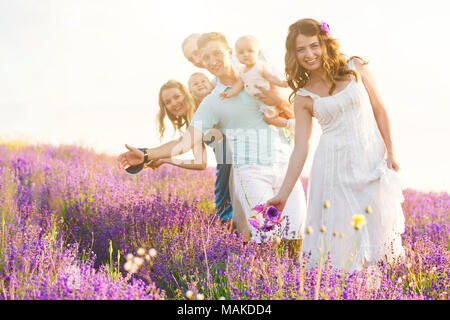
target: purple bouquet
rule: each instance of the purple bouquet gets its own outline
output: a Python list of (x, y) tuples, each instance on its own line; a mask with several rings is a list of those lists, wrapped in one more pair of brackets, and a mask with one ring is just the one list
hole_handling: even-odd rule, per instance
[[(265, 232), (273, 230), (275, 226), (280, 225), (284, 218), (285, 217), (281, 218), (281, 212), (274, 206), (268, 206), (264, 211), (264, 205), (260, 204), (252, 208), (253, 211), (256, 211), (256, 215), (253, 216), (248, 219), (249, 223), (256, 229)], [(263, 214), (264, 222), (262, 225), (256, 217), (259, 214)]]

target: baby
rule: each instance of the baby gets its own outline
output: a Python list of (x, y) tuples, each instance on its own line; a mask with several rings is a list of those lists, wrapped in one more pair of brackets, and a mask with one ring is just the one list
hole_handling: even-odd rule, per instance
[[(259, 58), (261, 56), (261, 52), (258, 41), (255, 37), (247, 35), (239, 38), (236, 42), (235, 46), (236, 52), (236, 57), (243, 66), (241, 69), (241, 76), (237, 82), (232, 87), (231, 91), (224, 92), (220, 94), (220, 98), (229, 98), (235, 96), (244, 88), (249, 94), (253, 96), (261, 93), (256, 86), (258, 86), (269, 89), (271, 83), (277, 86), (287, 88), (288, 86), (287, 81), (282, 80), (271, 72), (267, 63)], [(280, 117), (284, 114), (276, 107), (261, 105), (260, 110), (269, 118), (275, 118)], [(288, 121), (288, 126), (293, 123)], [(288, 119), (287, 117), (283, 117), (284, 119)]]
[(210, 93), (213, 88), (213, 85), (206, 75), (200, 72), (194, 72), (190, 77), (188, 81), (188, 84), (189, 90), (194, 97), (200, 102)]

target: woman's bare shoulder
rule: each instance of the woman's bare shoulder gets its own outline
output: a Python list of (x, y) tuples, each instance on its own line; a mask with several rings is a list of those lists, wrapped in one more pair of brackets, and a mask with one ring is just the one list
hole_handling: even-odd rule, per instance
[(308, 96), (305, 96), (297, 94), (294, 99), (294, 110), (298, 110), (296, 111), (303, 109), (309, 111), (312, 115), (313, 113), (313, 105), (314, 101), (312, 97)]

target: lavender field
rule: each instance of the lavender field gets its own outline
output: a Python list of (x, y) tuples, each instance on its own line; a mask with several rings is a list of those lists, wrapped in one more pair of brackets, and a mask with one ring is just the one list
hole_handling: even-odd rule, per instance
[(230, 233), (214, 218), (214, 188), (215, 168), (198, 172), (164, 166), (155, 171), (147, 170), (138, 176), (128, 176), (117, 168), (115, 158), (76, 146), (34, 146), (13, 142), (2, 142), (0, 146), (0, 201), (1, 223), (0, 248), (0, 299), (333, 299), (447, 299), (450, 286), (450, 259), (449, 212), (450, 198), (447, 193), (422, 193), (412, 190), (404, 190), (406, 226), (403, 241), (406, 252), (406, 261), (389, 265), (380, 263), (381, 278), (378, 286), (369, 285), (371, 275), (364, 272), (346, 273), (334, 269), (328, 264), (312, 269), (293, 263), (284, 247), (275, 243), (260, 245), (244, 243), (242, 238)]

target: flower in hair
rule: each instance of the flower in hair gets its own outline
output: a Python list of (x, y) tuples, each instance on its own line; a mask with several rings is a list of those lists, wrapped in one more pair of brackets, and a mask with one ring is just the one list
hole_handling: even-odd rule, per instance
[(322, 21), (321, 24), (321, 30), (325, 32), (327, 36), (328, 35), (329, 37), (330, 32), (330, 28), (328, 24), (329, 23), (327, 23), (324, 21)]

